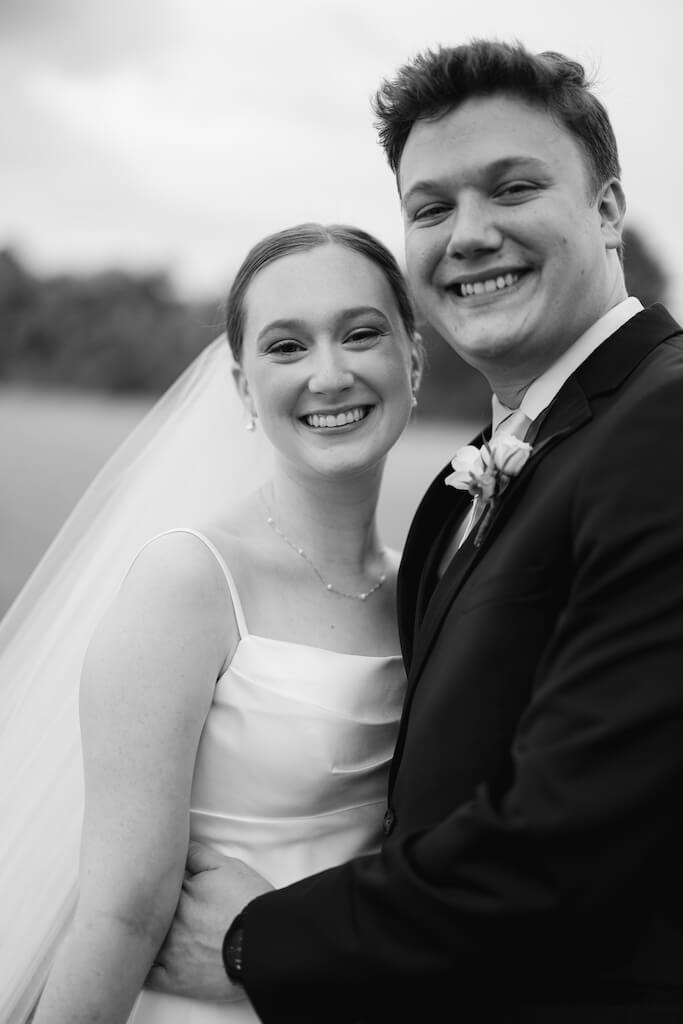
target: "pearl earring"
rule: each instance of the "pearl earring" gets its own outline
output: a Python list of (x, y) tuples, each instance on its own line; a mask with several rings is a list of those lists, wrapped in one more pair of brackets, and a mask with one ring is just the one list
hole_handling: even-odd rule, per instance
[(255, 430), (255, 418), (252, 412), (245, 428), (247, 431), (252, 432)]
[(411, 377), (411, 389), (412, 393), (411, 400), (411, 409), (417, 407), (418, 401), (416, 393), (420, 381), (419, 374), (414, 372)]

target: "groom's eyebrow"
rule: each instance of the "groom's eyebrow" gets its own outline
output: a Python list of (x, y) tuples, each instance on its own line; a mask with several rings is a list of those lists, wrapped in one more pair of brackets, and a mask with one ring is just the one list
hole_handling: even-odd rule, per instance
[[(548, 172), (548, 166), (544, 160), (525, 154), (521, 154), (502, 158), (482, 167), (481, 172), (488, 179), (496, 178), (503, 174), (524, 169), (537, 172)], [(414, 194), (439, 192), (447, 186), (449, 181), (445, 178), (441, 180), (433, 179), (422, 179), (412, 184), (402, 197), (402, 202), (404, 206)]]
[(405, 204), (414, 193), (427, 192), (431, 192), (438, 189), (443, 186), (443, 184), (433, 179), (425, 179), (417, 182), (410, 187), (402, 197), (402, 203)]

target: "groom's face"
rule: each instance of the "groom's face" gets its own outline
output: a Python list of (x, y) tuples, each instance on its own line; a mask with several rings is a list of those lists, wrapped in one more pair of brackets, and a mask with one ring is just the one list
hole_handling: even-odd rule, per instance
[(610, 183), (595, 196), (581, 144), (544, 109), (508, 95), (498, 94), (491, 97), (472, 98), (437, 120), (418, 120), (410, 132), (399, 167), (408, 272), (415, 295), (424, 315), (466, 361), (478, 368), (492, 381), (506, 379), (530, 382), (612, 305), (621, 273), (616, 253), (622, 208), (618, 183)]

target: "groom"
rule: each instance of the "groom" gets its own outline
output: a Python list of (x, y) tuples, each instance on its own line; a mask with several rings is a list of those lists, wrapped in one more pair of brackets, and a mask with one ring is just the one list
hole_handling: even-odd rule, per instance
[(498, 497), (472, 506), (467, 474), (440, 473), (421, 503), (409, 532), (399, 578), (398, 609), (409, 687), (389, 788), (383, 850), (274, 892), (247, 868), (200, 849), (190, 855), (191, 881), (151, 984), (203, 998), (223, 998), (242, 985), (264, 1022), (478, 1021), (600, 1024), (683, 1021), (683, 334), (662, 305), (645, 309), (626, 292), (621, 261), (621, 232), (625, 205), (614, 133), (579, 64), (557, 54), (532, 55), (519, 45), (479, 41), (420, 55), (381, 88), (376, 100), (381, 139), (399, 187), (411, 284), (422, 311), (462, 357), (486, 376), (493, 393), (493, 428), (513, 414), (504, 429), (531, 444), (531, 455), (488, 471)]

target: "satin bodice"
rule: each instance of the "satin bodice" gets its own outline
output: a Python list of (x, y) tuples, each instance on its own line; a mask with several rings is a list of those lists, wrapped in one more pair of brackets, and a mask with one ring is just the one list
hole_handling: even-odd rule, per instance
[[(230, 590), (240, 637), (234, 656), (219, 677), (199, 745), (194, 774), (191, 803), (191, 836), (227, 855), (240, 857), (278, 887), (379, 847), (389, 765), (395, 743), (405, 683), (401, 657), (354, 655), (250, 634), (234, 580), (219, 552), (204, 535), (188, 530), (204, 542), (220, 564)], [(247, 1003), (215, 1006), (143, 992), (130, 1021), (136, 1024), (211, 1024), (214, 1020), (227, 1024), (257, 1020)]]

